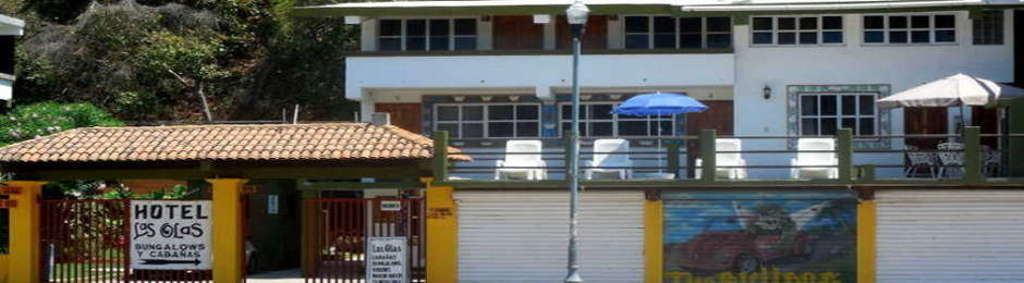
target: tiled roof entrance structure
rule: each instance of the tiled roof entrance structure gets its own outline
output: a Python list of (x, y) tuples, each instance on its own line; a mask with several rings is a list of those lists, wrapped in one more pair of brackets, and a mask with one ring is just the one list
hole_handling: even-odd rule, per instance
[[(313, 168), (325, 169), (331, 173), (323, 177), (384, 177), (399, 172), (405, 177), (429, 176), (434, 143), (432, 139), (392, 126), (381, 126), (363, 123), (319, 123), (315, 124), (214, 125), (81, 128), (17, 143), (0, 149), (0, 165), (5, 173), (53, 175), (60, 171), (94, 172), (101, 171), (159, 171), (176, 175), (171, 169), (189, 171), (184, 177), (211, 177), (223, 174), (251, 176), (255, 172), (282, 173), (291, 171), (313, 173)], [(345, 169), (366, 174), (339, 174)], [(455, 162), (465, 155), (452, 155)], [(457, 148), (449, 148), (448, 152), (458, 152)]]

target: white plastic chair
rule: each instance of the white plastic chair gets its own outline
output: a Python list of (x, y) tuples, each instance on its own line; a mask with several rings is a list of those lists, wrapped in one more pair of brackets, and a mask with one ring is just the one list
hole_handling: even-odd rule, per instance
[[(954, 171), (958, 171), (961, 174), (965, 173), (963, 166), (964, 164), (964, 151), (963, 153), (964, 146), (962, 143), (948, 142), (937, 145), (937, 149), (940, 151), (937, 154), (942, 165), (939, 170), (939, 177), (945, 177)], [(958, 177), (963, 175), (954, 175), (951, 177)]]
[[(716, 174), (718, 178), (739, 179), (743, 179), (747, 178), (747, 173), (746, 168), (741, 168), (746, 166), (746, 161), (742, 158), (740, 153), (716, 153), (716, 166), (726, 166), (729, 168), (716, 168)], [(740, 139), (716, 139), (716, 151), (742, 151), (742, 143)], [(702, 168), (695, 169), (695, 178), (700, 178), (702, 175)], [(698, 167), (702, 166), (702, 159), (699, 158), (695, 160), (695, 165)]]
[(937, 158), (933, 152), (920, 152), (916, 146), (908, 145), (906, 148), (906, 156), (910, 163), (908, 167), (904, 171), (905, 177), (917, 177), (919, 169), (924, 168), (928, 170), (929, 176), (930, 178), (934, 178), (938, 176), (936, 172)]
[[(513, 154), (506, 154), (504, 160), (498, 160), (496, 165), (495, 180), (510, 179), (543, 180), (547, 178), (547, 174), (545, 169), (546, 163), (542, 158), (541, 153), (543, 149), (541, 140), (513, 140), (506, 143), (506, 153), (515, 153)], [(536, 167), (534, 168), (504, 168), (506, 167)]]
[(627, 169), (634, 165), (628, 154), (630, 149), (628, 141), (623, 139), (599, 139), (594, 142), (594, 152), (592, 161), (584, 162), (584, 166), (592, 168), (585, 169), (585, 178), (592, 181), (595, 173), (616, 173), (619, 179), (628, 179), (632, 178), (632, 169)]
[[(797, 158), (791, 160), (791, 176), (796, 179), (834, 179), (838, 178), (838, 159), (835, 152), (835, 140), (830, 138), (801, 138), (798, 142), (798, 149)], [(831, 166), (829, 167), (812, 167), (814, 166)], [(832, 152), (821, 152), (826, 150)], [(810, 167), (799, 167), (801, 166), (812, 166)], [(819, 151), (817, 152), (807, 152), (809, 151)]]

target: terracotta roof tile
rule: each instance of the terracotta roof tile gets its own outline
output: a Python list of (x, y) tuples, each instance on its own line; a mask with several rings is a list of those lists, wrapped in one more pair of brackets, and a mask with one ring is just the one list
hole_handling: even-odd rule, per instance
[[(146, 161), (249, 160), (312, 160), (335, 161), (424, 159), (433, 158), (433, 141), (426, 137), (391, 126), (379, 126), (363, 123), (320, 123), (316, 124), (227, 125), (160, 126), (146, 127), (99, 127), (75, 129), (10, 145), (0, 149), (0, 162), (123, 162)], [(451, 160), (470, 160), (464, 155), (450, 155)], [(449, 147), (449, 152), (458, 153), (458, 149)]]

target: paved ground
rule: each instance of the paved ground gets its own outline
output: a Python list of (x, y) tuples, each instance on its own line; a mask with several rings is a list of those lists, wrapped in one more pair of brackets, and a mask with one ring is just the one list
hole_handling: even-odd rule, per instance
[(247, 283), (300, 283), (305, 281), (302, 278), (301, 273), (299, 269), (294, 269), (292, 270), (288, 270), (271, 272), (249, 275), (247, 279)]

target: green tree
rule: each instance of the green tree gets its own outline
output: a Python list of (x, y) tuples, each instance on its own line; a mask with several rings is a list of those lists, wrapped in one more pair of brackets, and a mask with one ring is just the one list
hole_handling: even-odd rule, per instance
[(6, 115), (0, 117), (0, 145), (4, 145), (75, 128), (97, 126), (123, 126), (122, 122), (114, 118), (107, 112), (92, 105), (83, 103), (65, 104), (50, 102), (44, 102), (18, 107)]

